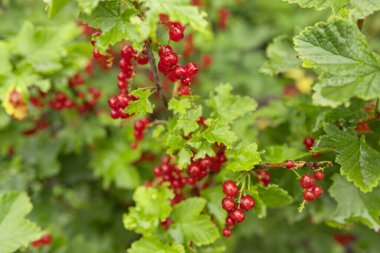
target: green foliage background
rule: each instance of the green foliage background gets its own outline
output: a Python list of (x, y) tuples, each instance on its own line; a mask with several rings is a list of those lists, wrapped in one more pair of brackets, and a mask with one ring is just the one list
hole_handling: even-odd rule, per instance
[[(135, 151), (129, 147), (133, 140), (133, 119), (122, 123), (109, 118), (107, 99), (116, 92), (117, 63), (109, 72), (96, 68), (92, 77), (86, 77), (86, 82), (103, 91), (97, 108), (106, 113), (81, 115), (73, 111), (57, 112), (29, 107), (27, 119), (15, 121), (0, 108), (0, 252), (83, 252), (100, 253), (131, 252), (147, 252), (148, 243), (154, 252), (192, 252), (180, 243), (164, 244), (161, 238), (140, 239), (139, 223), (144, 218), (153, 224), (147, 231), (156, 231), (159, 220), (171, 214), (177, 223), (167, 232), (172, 235), (182, 234), (186, 243), (190, 237), (195, 244), (195, 252), (258, 252), (263, 253), (342, 252), (379, 253), (380, 203), (379, 195), (380, 165), (380, 122), (370, 122), (371, 132), (361, 137), (353, 129), (366, 114), (363, 108), (366, 102), (380, 98), (379, 71), (380, 28), (379, 1), (369, 7), (367, 0), (351, 2), (349, 7), (343, 8), (348, 1), (288, 1), (308, 8), (282, 1), (254, 0), (239, 1), (227, 0), (209, 0), (203, 9), (208, 17), (190, 12), (188, 16), (177, 15), (180, 9), (169, 9), (169, 13), (191, 24), (196, 51), (189, 59), (200, 63), (204, 54), (212, 54), (213, 64), (200, 71), (193, 93), (202, 97), (191, 102), (171, 100), (169, 108), (179, 120), (163, 134), (157, 128), (148, 132), (146, 138)], [(91, 56), (92, 46), (77, 24), (78, 16), (86, 22), (93, 23), (99, 1), (51, 1), (23, 0), (0, 0), (0, 100), (4, 100), (6, 91), (13, 87), (19, 87), (26, 98), (33, 95), (32, 84), (43, 90), (68, 91), (67, 79), (85, 66)], [(257, 185), (251, 190), (258, 202), (254, 211), (248, 214), (245, 222), (238, 225), (230, 239), (218, 237), (226, 215), (219, 204), (222, 198), (221, 183), (224, 179), (237, 177), (236, 171), (248, 170), (260, 162), (281, 162), (288, 159), (322, 160), (336, 161), (326, 172), (326, 178), (322, 184), (325, 190), (324, 197), (307, 206), (303, 213), (298, 213), (297, 206), (302, 202), (302, 192), (293, 174), (285, 170), (271, 170), (273, 185), (267, 188)], [(184, 168), (189, 162), (189, 150), (195, 147), (197, 139), (182, 144), (174, 137), (191, 131), (203, 141), (202, 152), (211, 152), (207, 143), (216, 140), (229, 146), (228, 157), (232, 159), (217, 178), (215, 183), (198, 198), (192, 198), (175, 207), (155, 206), (155, 201), (146, 201), (153, 194), (140, 185), (153, 178), (152, 169), (166, 152), (177, 154)], [(132, 38), (135, 47), (142, 47), (143, 40), (156, 35), (156, 27), (149, 26), (149, 33), (143, 35), (132, 29), (123, 34), (111, 32), (98, 39), (98, 48), (104, 51), (109, 43), (114, 44), (116, 53), (121, 46), (116, 43), (124, 37)], [(43, 113), (49, 116), (50, 127), (32, 136), (23, 135)], [(316, 159), (304, 150), (302, 142), (305, 136), (321, 137), (314, 152), (323, 152), (322, 157)], [(349, 249), (341, 247), (332, 237), (338, 233), (352, 233), (356, 238)], [(54, 243), (39, 250), (30, 247), (30, 241), (37, 239), (43, 234), (52, 234)], [(98, 25), (114, 31), (120, 30), (130, 20), (121, 16)], [(218, 11), (222, 6), (231, 12), (228, 29), (217, 29)], [(202, 111), (209, 116), (210, 130), (201, 133), (195, 121)], [(152, 85), (146, 76), (149, 68), (141, 66), (134, 82), (142, 87)], [(283, 93), (285, 86), (296, 83), (300, 93), (294, 97), (285, 97)], [(141, 1), (151, 7), (152, 21), (165, 7), (150, 1)], [(200, 222), (206, 229), (193, 232), (189, 220)], [(358, 29), (354, 20), (367, 17), (362, 32)], [(140, 159), (148, 151), (157, 157), (153, 162)], [(171, 193), (159, 188), (163, 205)], [(159, 42), (166, 43), (167, 35), (159, 28)], [(301, 83), (308, 78), (312, 79), (313, 91)], [(149, 103), (139, 108), (148, 112), (154, 109)], [(160, 101), (150, 96), (155, 112)], [(180, 53), (183, 49), (183, 42), (173, 45)], [(217, 137), (213, 131), (217, 132), (219, 123), (224, 134)], [(213, 215), (218, 231), (206, 217)], [(207, 19), (211, 29), (203, 28)], [(158, 112), (159, 116), (167, 117), (168, 113)], [(14, 230), (12, 240), (6, 236)], [(198, 234), (199, 238), (192, 238), (191, 232)], [(145, 23), (136, 27), (148, 29)], [(241, 159), (240, 153), (251, 159)], [(316, 42), (318, 36), (325, 38)], [(15, 153), (9, 155), (10, 147)]]

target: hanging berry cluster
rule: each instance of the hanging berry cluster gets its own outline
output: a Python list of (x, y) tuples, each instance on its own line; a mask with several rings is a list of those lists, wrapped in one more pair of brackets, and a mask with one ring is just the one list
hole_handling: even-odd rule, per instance
[(315, 170), (317, 171), (314, 171), (314, 175), (306, 174), (301, 177), (300, 182), (301, 185), (304, 190), (304, 192), (303, 197), (306, 202), (312, 202), (323, 194), (323, 190), (321, 186), (320, 185), (316, 185), (315, 180), (323, 180), (324, 176), (324, 175), (323, 171), (319, 170)]
[(158, 68), (159, 72), (164, 73), (162, 74), (168, 75), (168, 79), (174, 82), (180, 80), (181, 85), (178, 89), (178, 93), (180, 96), (191, 95), (191, 90), (190, 86), (194, 77), (198, 72), (198, 67), (194, 62), (190, 62), (184, 66), (178, 66), (178, 56), (169, 45), (165, 45), (160, 47), (158, 54), (159, 54), (160, 60), (158, 64)]
[(135, 143), (134, 141), (131, 145), (131, 148), (134, 149), (138, 147), (137, 142), (138, 142), (142, 141), (144, 137), (144, 133), (146, 129), (150, 123), (150, 118), (146, 117), (147, 118), (138, 119), (140, 120), (135, 121), (134, 126), (134, 133)]
[(263, 185), (265, 187), (267, 187), (269, 185), (271, 178), (271, 176), (269, 172), (267, 172), (269, 171), (265, 169), (261, 169), (257, 171), (257, 177)]
[(172, 205), (176, 205), (185, 199), (185, 187), (190, 186), (190, 195), (198, 195), (200, 190), (207, 188), (211, 180), (210, 176), (220, 172), (221, 166), (225, 163), (227, 159), (224, 153), (224, 148), (219, 148), (219, 152), (213, 157), (206, 157), (193, 162), (188, 166), (186, 170), (180, 170), (176, 164), (171, 162), (170, 157), (166, 156), (162, 158), (162, 164), (154, 167), (153, 172), (156, 179), (160, 184), (167, 182), (170, 184), (170, 188), (174, 190), (175, 196), (172, 201)]
[(139, 99), (135, 97), (128, 94), (128, 85), (127, 80), (131, 79), (134, 75), (134, 68), (131, 60), (136, 60), (138, 64), (144, 64), (148, 63), (148, 59), (144, 51), (138, 53), (129, 45), (125, 45), (120, 52), (121, 57), (119, 64), (120, 71), (117, 77), (118, 78), (118, 82), (117, 86), (119, 90), (119, 94), (113, 96), (109, 99), (108, 103), (110, 107), (110, 114), (113, 119), (118, 119), (120, 118), (125, 119), (131, 116), (123, 111), (128, 107), (130, 101), (134, 101)]
[[(223, 236), (230, 237), (232, 233), (232, 228), (238, 223), (242, 223), (245, 219), (245, 212), (243, 211), (248, 211), (255, 207), (255, 203), (254, 198), (248, 194), (242, 195), (240, 190), (236, 183), (232, 180), (224, 181), (223, 187), (223, 191), (226, 196), (222, 201), (222, 205), (223, 209), (227, 211), (228, 215), (226, 219), (226, 226), (223, 230)], [(239, 198), (236, 200), (237, 196)]]

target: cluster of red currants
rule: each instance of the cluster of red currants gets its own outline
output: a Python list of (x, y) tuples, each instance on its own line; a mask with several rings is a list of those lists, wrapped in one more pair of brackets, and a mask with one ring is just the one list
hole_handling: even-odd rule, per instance
[(246, 211), (248, 211), (255, 207), (255, 202), (253, 197), (247, 194), (239, 197), (240, 201), (239, 201), (238, 205), (234, 198), (238, 197), (239, 193), (239, 188), (235, 182), (230, 180), (224, 182), (223, 187), (223, 191), (226, 196), (222, 201), (222, 205), (223, 209), (227, 211), (228, 215), (226, 219), (226, 226), (223, 230), (223, 236), (230, 237), (232, 233), (232, 228), (237, 224), (235, 223), (240, 223), (244, 221), (245, 217), (244, 209)]
[(32, 246), (35, 247), (40, 247), (51, 244), (52, 240), (52, 237), (49, 235), (45, 235), (43, 236), (39, 239), (32, 242)]
[(120, 59), (119, 64), (120, 71), (118, 75), (118, 82), (117, 86), (119, 90), (119, 94), (113, 96), (109, 99), (108, 103), (111, 109), (110, 114), (113, 119), (117, 119), (120, 118), (125, 119), (131, 116), (123, 111), (128, 107), (130, 101), (134, 101), (139, 99), (135, 97), (128, 94), (128, 85), (127, 80), (132, 78), (134, 74), (134, 70), (132, 60), (136, 60), (140, 64), (145, 64), (149, 61), (144, 51), (138, 54), (130, 45), (125, 45), (120, 52), (122, 58)]
[(158, 54), (159, 54), (160, 60), (158, 64), (158, 69), (162, 74), (168, 75), (168, 79), (173, 82), (180, 80), (181, 85), (178, 89), (178, 94), (181, 96), (190, 95), (191, 91), (190, 87), (193, 77), (197, 74), (199, 70), (197, 66), (194, 62), (190, 62), (184, 66), (178, 66), (178, 56), (169, 45), (165, 45), (160, 47)]
[(323, 194), (323, 190), (321, 186), (315, 184), (315, 179), (318, 180), (323, 180), (324, 176), (324, 175), (323, 171), (319, 170), (315, 170), (317, 171), (314, 171), (314, 175), (306, 174), (301, 177), (300, 182), (301, 185), (303, 189), (305, 189), (303, 196), (304, 200), (308, 202), (312, 202)]
[[(226, 157), (224, 153), (224, 149), (220, 148), (218, 153), (213, 157), (206, 157), (192, 162), (187, 168), (187, 170), (180, 170), (176, 163), (170, 163), (170, 158), (166, 156), (162, 158), (162, 164), (154, 167), (153, 172), (156, 179), (158, 179), (160, 184), (166, 182), (170, 183), (170, 188), (174, 189), (175, 196), (172, 200), (172, 205), (176, 205), (185, 199), (184, 191), (186, 186), (190, 186), (192, 191), (195, 191), (195, 193), (200, 190), (207, 188), (210, 180), (202, 181), (209, 176), (216, 173), (220, 172), (221, 167), (226, 161)], [(196, 185), (198, 181), (201, 185)]]
[(181, 40), (184, 36), (184, 31), (186, 27), (184, 26), (179, 22), (174, 22), (169, 20), (169, 16), (165, 14), (160, 14), (160, 21), (169, 31), (169, 36), (170, 40), (177, 42)]
[(134, 126), (134, 132), (135, 142), (132, 143), (131, 146), (132, 149), (136, 149), (138, 147), (137, 142), (141, 141), (144, 137), (144, 133), (147, 127), (150, 123), (150, 118), (146, 117), (135, 121)]
[(49, 101), (49, 105), (51, 109), (60, 110), (66, 109), (70, 109), (74, 107), (75, 105), (74, 101), (68, 98), (66, 94), (62, 92), (57, 92), (54, 98)]
[[(309, 151), (312, 149), (315, 143), (315, 139), (311, 137), (310, 138), (309, 136), (304, 138), (303, 143), (305, 147), (306, 150)], [(311, 156), (314, 158), (319, 158), (321, 155), (321, 153), (316, 153)]]

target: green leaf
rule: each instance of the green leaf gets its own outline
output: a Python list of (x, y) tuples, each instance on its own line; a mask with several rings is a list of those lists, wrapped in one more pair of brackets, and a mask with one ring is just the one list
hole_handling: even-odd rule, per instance
[(215, 156), (215, 152), (213, 148), (213, 144), (209, 143), (205, 138), (203, 138), (201, 133), (197, 132), (193, 134), (192, 134), (191, 138), (187, 141), (187, 144), (196, 150), (196, 153), (194, 157), (194, 160), (198, 160), (198, 159), (206, 157), (207, 155), (211, 157)]
[(308, 27), (299, 35), (294, 38), (296, 49), (299, 53), (305, 67), (313, 68), (321, 72), (320, 81), (315, 85), (314, 89), (316, 92), (313, 97), (315, 103), (321, 105), (335, 107), (344, 103), (348, 103), (351, 98), (355, 96), (365, 100), (368, 100), (380, 97), (380, 87), (378, 84), (380, 81), (380, 60), (379, 56), (371, 51), (369, 47), (366, 39), (354, 22), (334, 18), (327, 22), (318, 23), (313, 27)]
[(299, 68), (301, 64), (297, 58), (297, 54), (293, 47), (293, 41), (287, 36), (282, 36), (275, 38), (271, 44), (269, 44), (266, 50), (267, 57), (270, 58), (260, 67), (260, 72), (270, 75), (275, 75), (291, 70)]
[(322, 136), (318, 141), (313, 151), (317, 152), (324, 151), (333, 151), (337, 152), (336, 162), (341, 165), (341, 174), (346, 176), (348, 180), (352, 182), (364, 192), (368, 192), (378, 185), (380, 178), (380, 172), (379, 168), (380, 160), (380, 153), (366, 144), (364, 136), (360, 138), (353, 132), (343, 132), (334, 126), (328, 125), (324, 127), (327, 135)]
[(222, 200), (225, 196), (219, 187), (210, 187), (206, 189), (201, 191), (201, 196), (207, 200), (207, 207), (209, 211), (218, 222), (220, 226), (224, 226), (225, 225), (226, 213), (221, 204)]
[(96, 148), (93, 152), (90, 164), (94, 171), (95, 176), (103, 179), (103, 187), (107, 189), (114, 183), (118, 188), (127, 189), (135, 189), (140, 183), (140, 176), (138, 171), (134, 164), (141, 156), (141, 152), (137, 149), (130, 149), (130, 142), (120, 132), (117, 137), (107, 139)]
[(129, 94), (131, 95), (139, 98), (138, 100), (134, 101), (130, 101), (128, 106), (125, 111), (127, 113), (131, 115), (135, 115), (139, 117), (145, 116), (146, 114), (154, 112), (153, 111), (153, 106), (150, 101), (149, 99), (150, 95), (151, 97), (152, 91), (148, 89), (144, 89), (138, 88), (140, 89), (134, 90)]
[[(80, 34), (80, 29), (73, 23), (69, 23), (58, 28), (54, 27), (35, 27), (31, 22), (25, 22), (15, 40), (15, 52), (16, 52), (25, 58), (25, 59), (36, 71), (44, 73), (51, 73), (61, 69), (63, 66), (61, 62), (62, 56), (67, 54), (65, 44), (71, 41)], [(24, 42), (28, 40), (28, 44)]]
[(291, 3), (296, 3), (300, 5), (301, 7), (306, 8), (315, 8), (318, 10), (322, 10), (328, 8), (341, 8), (349, 1), (345, 0), (282, 0)]
[(173, 223), (169, 229), (169, 233), (174, 237), (177, 242), (189, 244), (191, 242), (198, 246), (207, 245), (213, 242), (219, 238), (219, 233), (217, 228), (212, 222), (210, 216), (201, 213), (204, 208), (205, 208), (206, 202), (203, 198), (197, 198), (193, 197), (186, 200), (175, 206), (171, 216)]
[(10, 49), (8, 43), (4, 42), (5, 41), (0, 41), (0, 76), (6, 74), (12, 70), (12, 66), (10, 62), (10, 58), (11, 54)]
[(296, 160), (309, 155), (307, 152), (301, 151), (297, 148), (289, 147), (285, 144), (286, 145), (278, 146), (270, 146), (266, 148), (266, 153), (264, 153), (265, 160), (269, 162), (276, 163), (285, 162), (283, 161), (290, 160)]
[(198, 7), (191, 5), (190, 1), (186, 0), (168, 0), (164, 1), (148, 0), (143, 0), (143, 7), (147, 9), (145, 13), (146, 18), (146, 22), (150, 29), (150, 35), (153, 37), (157, 36), (155, 34), (157, 27), (160, 13), (168, 14), (171, 21), (178, 21), (185, 25), (189, 24), (193, 29), (209, 37), (211, 36), (206, 18), (206, 13), (200, 11)]
[(191, 158), (192, 154), (191, 150), (184, 148), (182, 148), (178, 153), (177, 158), (177, 162), (178, 168), (182, 169), (187, 167), (191, 162)]
[(27, 247), (30, 242), (37, 239), (41, 236), (41, 231), (38, 226), (25, 218), (25, 217), (32, 209), (32, 205), (28, 196), (23, 192), (8, 192), (0, 194), (0, 252), (7, 253), (13, 252), (22, 247)]
[(329, 8), (335, 9), (336, 11), (348, 5), (348, 7), (351, 11), (353, 16), (358, 19), (363, 18), (371, 14), (380, 9), (380, 0), (282, 0), (291, 3), (295, 3), (299, 4), (302, 8), (316, 8), (317, 10), (321, 10)]
[(348, 182), (341, 176), (335, 175), (333, 178), (334, 183), (329, 190), (330, 194), (337, 202), (337, 207), (335, 211), (332, 215), (332, 221), (339, 224), (348, 224), (354, 221), (358, 221), (375, 230), (377, 232), (380, 227), (380, 189), (376, 188), (373, 192), (364, 194), (359, 190), (352, 184)]
[(255, 143), (248, 144), (244, 143), (233, 149), (227, 150), (226, 154), (228, 159), (228, 162), (226, 168), (230, 170), (235, 172), (242, 171), (249, 171), (253, 169), (254, 165), (258, 165), (261, 160), (260, 156), (260, 152), (257, 151), (257, 144)]
[(182, 130), (185, 136), (187, 136), (192, 132), (193, 132), (199, 128), (199, 124), (197, 122), (202, 115), (202, 108), (200, 105), (198, 108), (189, 110), (184, 114), (180, 115), (177, 119), (175, 127), (176, 130)]
[(83, 11), (84, 12), (87, 14), (91, 14), (94, 9), (95, 9), (98, 4), (100, 0), (77, 0), (78, 4)]
[(184, 248), (181, 244), (175, 243), (173, 245), (167, 244), (165, 244), (160, 240), (156, 237), (144, 237), (136, 241), (132, 244), (130, 249), (127, 250), (127, 253), (185, 253), (185, 249)]
[(147, 187), (141, 186), (137, 188), (133, 196), (134, 201), (136, 202), (136, 206), (129, 208), (129, 212), (123, 215), (123, 223), (125, 228), (129, 230), (133, 230), (138, 233), (145, 234), (151, 233), (153, 231), (158, 227), (160, 221), (164, 221), (169, 215), (172, 210), (170, 200), (175, 196), (172, 190), (168, 189), (167, 184), (164, 184), (158, 187)]
[(225, 124), (218, 120), (210, 119), (210, 118), (206, 120), (206, 125), (207, 123), (208, 127), (203, 133), (202, 131), (202, 137), (203, 137), (210, 143), (220, 143), (225, 145), (226, 147), (231, 148), (233, 144), (237, 139), (237, 137), (235, 133), (231, 131), (229, 126)]
[(261, 199), (266, 206), (270, 208), (276, 208), (285, 206), (291, 204), (293, 201), (292, 197), (291, 197), (287, 191), (274, 184), (271, 184), (267, 187), (259, 186), (258, 189), (258, 193)]
[(49, 17), (53, 17), (63, 9), (70, 1), (71, 0), (44, 0), (47, 6), (47, 9)]
[(216, 88), (214, 93), (210, 94), (210, 98), (206, 102), (207, 105), (213, 109), (213, 114), (221, 120), (227, 122), (231, 122), (247, 113), (254, 111), (257, 107), (257, 103), (252, 99), (248, 97), (244, 97), (237, 95), (231, 94), (232, 90), (232, 86), (229, 84), (224, 84), (226, 85), (221, 85)]
[(168, 108), (168, 109), (173, 111), (174, 114), (184, 114), (188, 111), (187, 110), (191, 108), (191, 100), (188, 98), (181, 98), (179, 99), (173, 98), (169, 101)]

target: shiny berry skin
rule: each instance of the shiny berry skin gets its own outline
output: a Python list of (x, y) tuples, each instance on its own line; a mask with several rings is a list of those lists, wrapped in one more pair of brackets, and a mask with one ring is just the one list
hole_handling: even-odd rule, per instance
[(230, 216), (227, 216), (226, 219), (226, 225), (229, 226), (233, 227), (236, 223)]
[(160, 56), (160, 58), (165, 54), (172, 52), (173, 52), (173, 51), (172, 47), (168, 45), (163, 45), (165, 46), (161, 46), (158, 52), (159, 56)]
[(227, 196), (232, 197), (236, 197), (238, 195), (239, 191), (239, 189), (235, 182), (231, 180), (230, 180), (223, 182), (223, 191)]
[(306, 174), (302, 176), (300, 180), (300, 185), (301, 183), (302, 188), (307, 189), (313, 187), (315, 185), (315, 181), (313, 177), (311, 175), (307, 174)]
[(42, 243), (46, 244), (50, 244), (52, 241), (52, 237), (49, 235), (44, 235), (46, 236), (42, 236), (41, 239), (40, 239)]
[(123, 58), (128, 60), (133, 58), (134, 57), (136, 52), (135, 51), (132, 46), (128, 45), (125, 45), (121, 50), (121, 55)]
[(191, 88), (189, 86), (181, 85), (178, 89), (178, 95), (181, 96), (187, 96), (191, 94)]
[(125, 81), (119, 81), (117, 85), (117, 86), (119, 90), (123, 90), (123, 91), (127, 89), (127, 82)]
[(312, 192), (315, 196), (315, 198), (316, 198), (320, 197), (323, 193), (323, 191), (322, 187), (318, 185), (315, 185), (309, 189), (308, 190)]
[(110, 114), (113, 119), (118, 119), (120, 116), (120, 114), (118, 110), (111, 109)]
[(223, 236), (227, 238), (231, 236), (232, 234), (232, 230), (229, 228), (224, 228), (223, 231)]
[(236, 204), (234, 200), (233, 199), (229, 197), (224, 197), (222, 201), (222, 205), (223, 209), (227, 211), (227, 212), (231, 212), (236, 209)]
[(189, 176), (193, 177), (197, 177), (201, 175), (201, 170), (199, 166), (192, 164), (194, 165), (192, 165), (188, 168), (188, 172)]
[(305, 191), (303, 195), (304, 200), (308, 202), (310, 202), (314, 201), (316, 197), (314, 193), (309, 191)]
[(323, 180), (324, 179), (324, 175), (323, 171), (315, 171), (314, 174), (314, 178), (318, 180)]
[(199, 165), (202, 170), (206, 170), (207, 168), (211, 166), (212, 163), (211, 160), (207, 157), (203, 159), (199, 162)]
[(168, 52), (170, 53), (163, 54), (159, 61), (163, 62), (161, 63), (167, 67), (169, 67), (176, 66), (178, 63), (178, 58), (177, 54), (173, 52)]
[(255, 206), (255, 202), (252, 196), (248, 195), (245, 195), (241, 198), (240, 203), (240, 207), (245, 210), (250, 210)]
[(303, 141), (303, 143), (306, 149), (309, 150), (312, 148), (315, 142), (314, 138), (310, 137), (305, 137)]
[(187, 75), (187, 71), (184, 67), (180, 66), (179, 66), (175, 68), (174, 72), (175, 76), (177, 79), (181, 79), (183, 77)]
[(168, 67), (165, 65), (164, 65), (162, 61), (159, 61), (157, 67), (158, 67), (158, 71), (164, 74), (168, 74), (169, 73), (172, 71), (170, 67)]
[(102, 58), (104, 55), (103, 55), (96, 49), (94, 49), (93, 52), (93, 58), (98, 59)]
[(127, 73), (121, 72), (120, 71), (117, 77), (119, 81), (126, 81), (127, 77), (128, 78), (126, 74)]
[(290, 160), (286, 161), (285, 164), (286, 168), (290, 169), (294, 168), (295, 164), (294, 165), (294, 161)]
[(153, 170), (153, 175), (154, 173), (155, 177), (160, 177), (162, 174), (161, 167), (159, 166), (155, 166)]
[(109, 106), (113, 109), (117, 109), (118, 107), (118, 100), (116, 96), (113, 96), (109, 98), (108, 102)]
[(124, 108), (128, 106), (129, 100), (128, 96), (125, 94), (122, 93), (117, 95), (118, 104), (121, 108), (125, 109)]
[(135, 120), (134, 126), (135, 130), (139, 131), (143, 131), (145, 129), (145, 125), (142, 121), (138, 120), (136, 122)]
[(138, 64), (143, 65), (147, 64), (149, 61), (149, 59), (147, 55), (143, 53), (140, 53), (137, 58), (137, 60), (136, 58)]
[(185, 67), (185, 68), (190, 76), (196, 75), (199, 69), (198, 69), (197, 65), (193, 62), (189, 62)]
[(181, 84), (185, 86), (189, 86), (190, 85), (192, 81), (190, 77), (185, 78), (181, 79)]
[(239, 223), (244, 221), (245, 217), (245, 214), (243, 210), (239, 209), (236, 209), (230, 213), (231, 218), (237, 222)]
[(175, 41), (180, 41), (183, 37), (183, 33), (185, 29), (185, 27), (178, 22), (170, 22), (169, 31), (169, 36), (170, 40)]
[(119, 66), (122, 71), (128, 72), (132, 67), (131, 63), (127, 60), (125, 59), (121, 59), (119, 62)]

